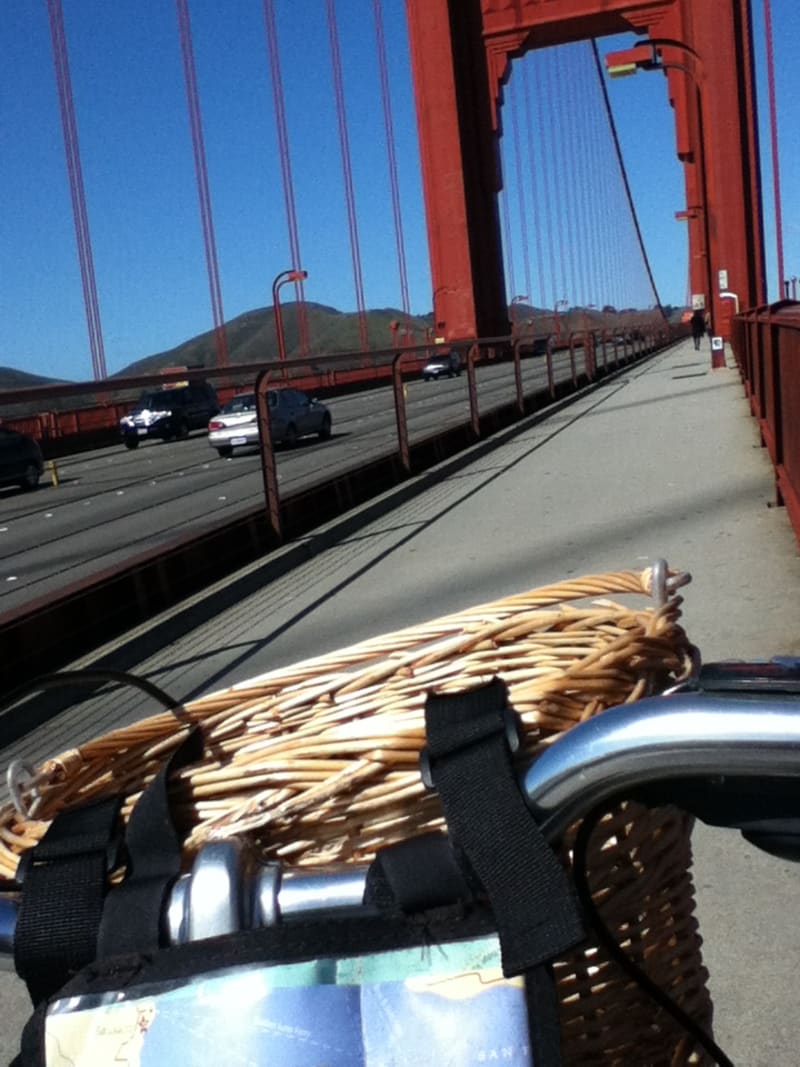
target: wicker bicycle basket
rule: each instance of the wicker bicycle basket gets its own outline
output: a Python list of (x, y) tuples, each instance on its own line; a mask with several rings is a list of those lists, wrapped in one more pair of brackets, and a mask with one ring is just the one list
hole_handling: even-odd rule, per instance
[[(437, 797), (424, 789), (419, 772), (419, 754), (424, 745), (424, 706), (427, 692), (456, 692), (502, 677), (525, 729), (522, 758), (526, 760), (573, 725), (610, 707), (663, 691), (691, 673), (693, 648), (679, 622), (681, 598), (676, 591), (688, 578), (661, 565), (652, 568), (588, 576), (518, 594), (269, 673), (105, 735), (43, 763), (14, 790), (15, 802), (0, 809), (0, 875), (13, 877), (20, 854), (39, 840), (56, 811), (113, 793), (125, 796), (125, 818), (143, 789), (194, 724), (202, 726), (204, 757), (174, 774), (169, 788), (185, 834), (185, 862), (206, 842), (234, 835), (246, 838), (259, 855), (294, 867), (368, 861), (380, 847), (444, 825)], [(694, 912), (690, 843), (691, 819), (673, 808), (648, 810), (624, 803), (608, 813), (593, 834), (588, 855), (590, 885), (604, 919), (630, 956), (702, 1026), (710, 1026), (711, 1011)], [(671, 1065), (709, 1062), (592, 939), (557, 964), (565, 1064)], [(566, 865), (571, 857), (569, 840), (562, 851)]]

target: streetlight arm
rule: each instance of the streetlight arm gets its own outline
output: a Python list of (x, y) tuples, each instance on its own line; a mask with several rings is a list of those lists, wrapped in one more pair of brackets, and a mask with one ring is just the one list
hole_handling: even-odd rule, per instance
[(279, 290), (285, 284), (291, 282), (298, 282), (304, 280), (308, 277), (308, 272), (298, 268), (290, 268), (279, 273), (273, 281), (272, 290), (279, 360), (284, 361), (286, 357), (285, 350), (285, 343), (279, 297)]

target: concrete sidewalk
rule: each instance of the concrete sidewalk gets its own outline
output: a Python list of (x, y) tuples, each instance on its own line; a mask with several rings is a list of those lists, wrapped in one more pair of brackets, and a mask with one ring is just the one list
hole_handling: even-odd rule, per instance
[[(470, 462), (449, 463), (417, 480), (419, 491), (388, 494), (383, 515), (373, 507), (361, 509), (362, 518), (305, 540), (308, 560), (264, 586), (265, 564), (254, 565), (204, 598), (198, 598), (83, 661), (134, 670), (183, 699), (253, 677), (269, 669), (471, 605), (574, 575), (643, 567), (661, 556), (694, 576), (685, 594), (684, 625), (706, 660), (800, 654), (800, 555), (784, 511), (773, 507), (773, 476), (730, 356), (728, 368), (711, 371), (709, 351), (694, 352), (690, 339), (586, 393), (546, 418), (529, 419), (492, 448), (477, 445)], [(699, 914), (715, 1001), (717, 1038), (736, 1063), (754, 1067), (795, 1063), (800, 1034), (793, 987), (800, 881), (796, 870), (745, 845), (736, 834), (698, 829), (695, 838)], [(35, 761), (87, 736), (153, 711), (137, 698), (124, 698), (108, 708), (89, 701), (1, 753), (4, 765), (15, 754)], [(12, 1052), (23, 1004), (15, 978), (3, 984), (7, 1057)]]

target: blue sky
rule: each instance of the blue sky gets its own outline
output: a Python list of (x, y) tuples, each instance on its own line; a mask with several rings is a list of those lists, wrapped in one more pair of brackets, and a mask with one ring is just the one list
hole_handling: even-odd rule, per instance
[[(62, 0), (107, 365), (110, 371), (211, 328), (212, 322), (175, 10), (173, 0)], [(7, 0), (3, 7), (4, 62), (0, 68), (0, 147), (4, 164), (0, 172), (0, 308), (3, 318), (0, 364), (79, 381), (92, 375), (45, 0)], [(261, 0), (189, 0), (225, 318), (269, 304), (272, 278), (290, 264)], [(353, 311), (355, 304), (323, 0), (275, 0), (303, 265), (309, 272), (306, 299)], [(367, 307), (400, 306), (371, 0), (338, 0), (337, 6)], [(685, 232), (673, 215), (684, 203), (681, 169), (674, 157), (673, 125), (662, 76), (653, 74), (608, 83), (631, 183), (662, 302), (682, 303), (686, 294)], [(412, 312), (425, 314), (432, 306), (403, 2), (383, 0)], [(800, 33), (797, 0), (771, 0), (775, 26), (786, 273), (800, 270), (800, 224), (791, 199), (800, 182), (797, 140), (800, 76), (793, 52)], [(766, 235), (772, 298), (776, 293), (768, 140), (763, 136)], [(517, 223), (510, 145), (507, 135), (504, 148), (512, 223)], [(763, 61), (762, 4), (754, 0), (758, 59)], [(518, 243), (512, 261), (518, 294), (525, 274)], [(635, 42), (632, 36), (601, 41), (601, 52)], [(766, 115), (766, 88), (762, 78), (760, 101)]]

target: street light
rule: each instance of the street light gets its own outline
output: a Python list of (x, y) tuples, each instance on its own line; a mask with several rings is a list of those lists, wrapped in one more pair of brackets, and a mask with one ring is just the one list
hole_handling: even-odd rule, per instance
[(529, 297), (523, 294), (513, 296), (510, 306), (510, 312), (512, 331), (512, 336), (515, 332), (516, 328), (515, 309), (515, 305), (524, 301), (528, 301)]
[(554, 304), (554, 331), (556, 343), (561, 341), (561, 327), (559, 315), (559, 308), (564, 308), (568, 307), (568, 302), (565, 298), (560, 300), (556, 300)]
[(272, 285), (273, 305), (274, 309), (279, 360), (284, 362), (286, 358), (284, 334), (281, 311), (279, 301), (279, 290), (285, 284), (291, 282), (298, 282), (304, 280), (308, 277), (308, 273), (304, 270), (293, 268), (279, 273), (275, 278)]

